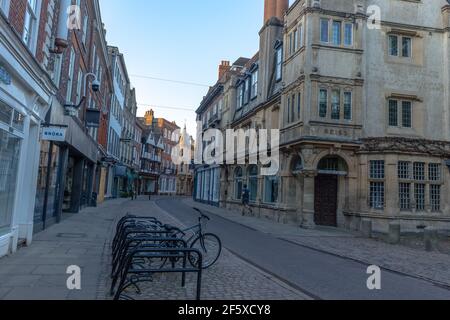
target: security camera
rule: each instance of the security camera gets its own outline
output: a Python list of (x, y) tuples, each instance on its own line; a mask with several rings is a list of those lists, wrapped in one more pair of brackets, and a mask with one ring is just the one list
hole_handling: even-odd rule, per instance
[(98, 80), (94, 80), (92, 83), (92, 89), (94, 92), (98, 92), (100, 89), (100, 82)]

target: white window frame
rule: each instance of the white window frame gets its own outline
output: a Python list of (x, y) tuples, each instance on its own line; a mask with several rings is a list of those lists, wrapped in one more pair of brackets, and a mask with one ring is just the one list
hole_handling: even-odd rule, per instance
[(9, 14), (10, 3), (10, 0), (0, 0), (0, 9), (4, 14), (7, 18)]
[(76, 95), (76, 104), (79, 104), (81, 100), (82, 92), (83, 77), (84, 77), (83, 73), (80, 67), (78, 74), (77, 84)]
[[(22, 40), (30, 51), (34, 52), (36, 44), (37, 29), (39, 21), (40, 0), (26, 0), (26, 8), (23, 25)], [(26, 26), (28, 20), (29, 26), (27, 31)], [(34, 8), (32, 7), (33, 3), (29, 3), (34, 1)], [(28, 31), (28, 33), (25, 32)]]
[(69, 70), (68, 75), (67, 84), (66, 101), (71, 103), (72, 101), (73, 80), (74, 74), (75, 60), (76, 56), (75, 51), (72, 46), (69, 54), (70, 54)]

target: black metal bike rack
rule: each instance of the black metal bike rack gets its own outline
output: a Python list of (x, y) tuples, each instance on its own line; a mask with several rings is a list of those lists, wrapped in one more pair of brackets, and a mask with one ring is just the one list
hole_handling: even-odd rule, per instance
[[(197, 287), (196, 298), (200, 301), (203, 257), (199, 250), (187, 248), (187, 242), (181, 237), (185, 234), (178, 228), (168, 225), (164, 225), (154, 217), (140, 217), (128, 214), (117, 222), (116, 232), (112, 244), (112, 262), (111, 275), (112, 281), (110, 293), (116, 301), (120, 299), (133, 300), (123, 292), (133, 286), (139, 295), (141, 291), (139, 283), (152, 282), (154, 274), (178, 273), (182, 274), (181, 285), (185, 287), (187, 273), (197, 273)], [(191, 263), (187, 267), (187, 261), (191, 262), (194, 258), (196, 263)]]
[[(138, 248), (130, 252), (125, 261), (124, 267), (122, 268), (118, 278), (118, 288), (114, 295), (114, 300), (127, 299), (132, 299), (122, 293), (127, 289), (132, 286), (136, 287), (138, 283), (152, 282), (152, 275), (156, 274), (171, 273), (179, 273), (183, 274), (182, 287), (185, 287), (185, 273), (197, 273), (196, 301), (201, 299), (201, 287), (202, 267), (201, 269), (202, 255), (197, 249), (175, 248), (177, 249), (163, 248)], [(173, 268), (169, 266), (161, 268), (153, 268), (149, 267), (139, 268), (135, 268), (133, 261), (150, 256), (153, 258), (168, 259), (177, 257), (183, 262), (182, 266)], [(197, 256), (199, 263), (199, 267), (191, 266), (187, 268), (187, 262), (188, 256), (193, 254)]]

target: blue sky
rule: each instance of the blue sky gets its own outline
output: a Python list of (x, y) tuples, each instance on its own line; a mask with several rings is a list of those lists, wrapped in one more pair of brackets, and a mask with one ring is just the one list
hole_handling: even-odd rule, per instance
[[(250, 57), (257, 52), (259, 43), (258, 33), (262, 25), (264, 0), (227, 0), (223, 1), (213, 0), (100, 0), (103, 20), (106, 26), (108, 44), (118, 46), (125, 57), (129, 74), (153, 77), (211, 85), (217, 81), (217, 69), (221, 60), (235, 61), (240, 56)], [(191, 86), (139, 78), (131, 76), (131, 81), (137, 92), (137, 99), (140, 106), (139, 115), (143, 115), (148, 108), (153, 107), (158, 117), (164, 117), (170, 120), (175, 120), (181, 128), (186, 122), (190, 134), (195, 135), (195, 111), (209, 88), (200, 86)], [(173, 110), (153, 106), (163, 106), (187, 108), (193, 111)]]

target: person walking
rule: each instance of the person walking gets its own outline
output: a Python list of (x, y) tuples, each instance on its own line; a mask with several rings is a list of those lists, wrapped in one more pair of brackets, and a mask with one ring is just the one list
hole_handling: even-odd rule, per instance
[(242, 212), (242, 216), (244, 216), (247, 214), (245, 213), (252, 214), (252, 210), (250, 206), (250, 191), (247, 186), (245, 184), (242, 192), (242, 203), (243, 207)]

